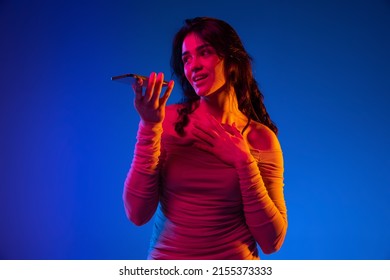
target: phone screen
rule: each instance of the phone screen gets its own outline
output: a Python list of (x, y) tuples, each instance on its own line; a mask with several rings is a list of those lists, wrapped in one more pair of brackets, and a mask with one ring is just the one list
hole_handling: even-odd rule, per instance
[[(135, 83), (137, 79), (142, 79), (143, 81), (143, 87), (147, 87), (148, 81), (148, 77), (142, 75), (134, 74), (124, 74), (122, 75), (116, 76), (112, 76), (111, 79), (112, 81), (116, 81), (127, 84), (127, 85), (131, 85)], [(167, 81), (163, 81), (163, 86), (167, 86), (168, 84), (168, 82)]]

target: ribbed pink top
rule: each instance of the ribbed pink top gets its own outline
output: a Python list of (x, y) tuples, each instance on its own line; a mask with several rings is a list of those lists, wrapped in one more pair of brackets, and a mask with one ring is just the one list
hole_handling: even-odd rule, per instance
[(252, 149), (251, 152), (255, 160), (250, 163), (237, 169), (222, 162), (215, 156), (193, 147), (191, 137), (179, 137), (172, 128), (171, 117), (162, 125), (139, 125), (137, 139), (132, 166), (126, 179), (123, 197), (127, 215), (136, 225), (141, 225), (149, 221), (155, 213), (155, 226), (148, 259), (259, 259), (256, 241), (265, 253), (271, 253), (279, 249), (283, 243), (287, 227), (287, 218), (283, 190), (283, 157), (280, 149), (264, 151)]

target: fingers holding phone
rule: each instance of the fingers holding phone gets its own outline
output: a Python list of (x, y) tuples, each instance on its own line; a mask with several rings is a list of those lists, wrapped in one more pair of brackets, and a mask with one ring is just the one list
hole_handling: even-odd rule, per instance
[[(165, 116), (165, 107), (168, 99), (173, 89), (174, 85), (174, 81), (166, 82), (164, 80), (164, 74), (159, 72), (158, 76), (155, 72), (152, 72), (148, 78), (137, 76), (134, 84), (133, 85), (133, 89), (135, 93), (135, 99), (134, 103), (137, 110), (142, 120), (146, 122), (156, 122), (154, 123), (162, 122)], [(163, 86), (166, 86), (165, 93), (161, 96)], [(144, 94), (143, 92), (143, 88), (147, 85)]]

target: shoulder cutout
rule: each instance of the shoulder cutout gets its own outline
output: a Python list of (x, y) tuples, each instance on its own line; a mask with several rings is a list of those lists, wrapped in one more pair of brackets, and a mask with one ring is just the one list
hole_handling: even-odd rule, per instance
[(252, 149), (260, 150), (265, 151), (275, 150), (279, 150), (281, 149), (279, 141), (277, 137), (273, 131), (266, 126), (262, 124), (256, 122), (252, 122), (248, 129), (247, 138), (248, 143)]

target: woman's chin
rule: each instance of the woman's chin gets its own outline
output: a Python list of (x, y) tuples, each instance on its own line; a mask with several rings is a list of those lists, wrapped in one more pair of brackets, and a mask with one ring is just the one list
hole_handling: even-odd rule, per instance
[(205, 89), (199, 88), (195, 88), (195, 93), (200, 97), (204, 97), (208, 95), (209, 95), (209, 93), (210, 91)]
[(217, 88), (207, 88), (209, 89), (201, 88), (196, 88), (194, 89), (196, 94), (200, 97), (204, 97), (212, 95), (216, 93), (219, 93), (225, 90), (225, 84)]

